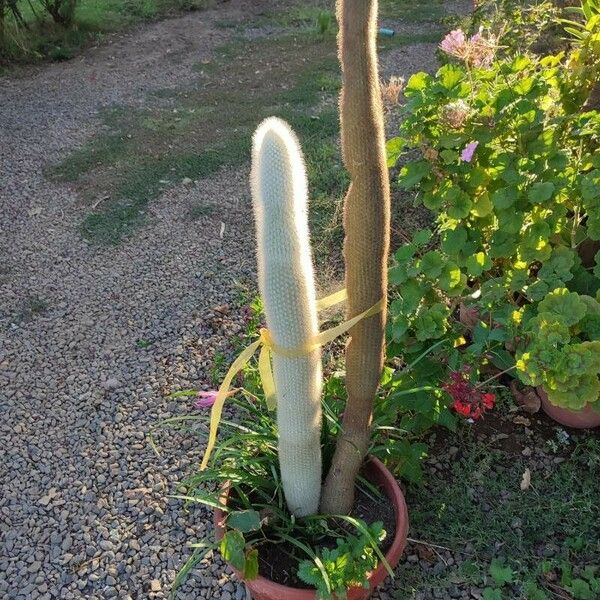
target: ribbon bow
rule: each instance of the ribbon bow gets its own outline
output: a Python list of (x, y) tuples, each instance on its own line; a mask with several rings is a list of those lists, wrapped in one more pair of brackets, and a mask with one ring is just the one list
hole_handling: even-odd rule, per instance
[[(211, 412), (209, 433), (207, 447), (200, 466), (201, 471), (205, 469), (215, 444), (218, 427), (226, 398), (231, 394), (230, 389), (233, 379), (245, 366), (260, 347), (258, 366), (267, 406), (270, 410), (274, 410), (276, 406), (276, 390), (271, 365), (271, 354), (275, 353), (291, 358), (297, 358), (307, 354), (328, 343), (346, 332), (359, 322), (382, 311), (385, 305), (385, 297), (374, 305), (358, 315), (314, 336), (301, 345), (293, 348), (283, 348), (275, 344), (268, 329), (261, 328), (259, 338), (242, 351), (231, 365), (220, 386), (214, 403)], [(347, 297), (346, 289), (343, 289), (317, 301), (316, 306), (319, 311), (343, 302)]]

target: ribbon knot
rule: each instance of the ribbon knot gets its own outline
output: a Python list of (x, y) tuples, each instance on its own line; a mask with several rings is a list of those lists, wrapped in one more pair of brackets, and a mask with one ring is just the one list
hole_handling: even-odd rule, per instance
[[(224, 404), (227, 397), (234, 377), (241, 371), (260, 347), (258, 366), (266, 403), (269, 410), (274, 410), (276, 406), (276, 390), (271, 365), (271, 353), (280, 354), (289, 358), (298, 358), (307, 354), (328, 343), (350, 329), (360, 321), (382, 311), (386, 301), (384, 297), (373, 306), (356, 316), (328, 330), (321, 332), (298, 347), (292, 348), (280, 348), (274, 344), (270, 331), (266, 328), (261, 328), (259, 332), (259, 338), (242, 351), (231, 365), (219, 388), (216, 399), (211, 410), (209, 433), (207, 447), (200, 466), (201, 471), (205, 469), (216, 442), (216, 436)], [(337, 304), (345, 300), (347, 296), (346, 290), (343, 289), (317, 301), (317, 310), (321, 310)]]

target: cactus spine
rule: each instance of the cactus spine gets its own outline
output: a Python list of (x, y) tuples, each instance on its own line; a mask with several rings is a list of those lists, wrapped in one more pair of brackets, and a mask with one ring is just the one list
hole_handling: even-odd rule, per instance
[[(256, 225), (259, 286), (264, 305), (267, 324), (274, 344), (283, 348), (294, 348), (302, 345), (318, 333), (315, 290), (307, 214), (307, 181), (302, 153), (296, 136), (286, 123), (276, 118), (268, 118), (257, 128), (253, 141), (251, 184)], [(273, 371), (277, 395), (278, 452), (284, 493), (290, 511), (297, 516), (312, 514), (318, 511), (322, 474), (320, 440), (321, 415), (320, 398), (322, 385), (321, 354), (319, 349), (293, 359), (273, 352)]]
[[(345, 199), (344, 210), (346, 284), (348, 299), (347, 310), (349, 318), (369, 308), (386, 295), (387, 281), (386, 274), (389, 240), (390, 206), (388, 173), (385, 160), (385, 143), (382, 107), (377, 66), (376, 42), (377, 20), (377, 0), (338, 0), (337, 13), (340, 26), (338, 42), (343, 78), (343, 86), (340, 101), (342, 148), (344, 162), (351, 176), (351, 184)], [(384, 333), (386, 314), (382, 312), (362, 321), (350, 330), (351, 337), (346, 350), (346, 385), (348, 396), (341, 433), (323, 491), (321, 511), (334, 514), (347, 514), (353, 506), (355, 479), (368, 447), (373, 403), (382, 371), (384, 351)]]

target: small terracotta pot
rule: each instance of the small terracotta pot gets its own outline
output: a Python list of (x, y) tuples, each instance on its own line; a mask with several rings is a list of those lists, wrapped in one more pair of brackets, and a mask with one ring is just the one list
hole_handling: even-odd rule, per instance
[(600, 413), (592, 408), (590, 404), (586, 404), (584, 408), (578, 411), (559, 407), (550, 402), (546, 393), (542, 387), (537, 387), (536, 391), (541, 400), (542, 408), (546, 414), (559, 423), (568, 427), (580, 429), (594, 428), (600, 426)]
[[(404, 497), (398, 484), (391, 472), (376, 457), (368, 457), (368, 467), (364, 474), (367, 479), (382, 488), (394, 509), (396, 525), (396, 530), (392, 545), (384, 556), (393, 569), (398, 563), (406, 544), (408, 531), (408, 513)], [(253, 580), (245, 582), (251, 593), (254, 600), (316, 600), (316, 591), (309, 589), (294, 588), (275, 583), (260, 576)], [(381, 584), (388, 574), (384, 566), (381, 562), (376, 569), (368, 575), (369, 588), (354, 587), (349, 589), (347, 595), (347, 600), (365, 600), (369, 598), (376, 587)], [(215, 535), (218, 542), (224, 534), (225, 513), (219, 509), (214, 510)], [(238, 571), (233, 569), (239, 579), (243, 579)], [(227, 499), (227, 490), (223, 498)]]

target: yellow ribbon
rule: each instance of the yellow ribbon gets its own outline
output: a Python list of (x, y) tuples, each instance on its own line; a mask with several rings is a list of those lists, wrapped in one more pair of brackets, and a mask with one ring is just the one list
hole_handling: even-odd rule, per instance
[[(267, 405), (271, 411), (276, 407), (276, 390), (271, 365), (271, 352), (290, 358), (297, 358), (307, 354), (328, 343), (346, 332), (363, 319), (370, 317), (382, 311), (385, 305), (385, 298), (381, 298), (376, 304), (354, 317), (309, 339), (303, 345), (293, 348), (285, 348), (275, 345), (267, 328), (261, 328), (260, 337), (241, 352), (231, 365), (219, 388), (211, 413), (207, 446), (200, 468), (205, 469), (215, 444), (218, 427), (221, 417), (224, 404), (229, 392), (233, 379), (244, 367), (255, 353), (260, 346), (261, 349), (258, 362), (259, 371)], [(318, 300), (316, 304), (318, 310), (323, 310), (347, 299), (346, 289), (342, 289), (337, 292)]]

